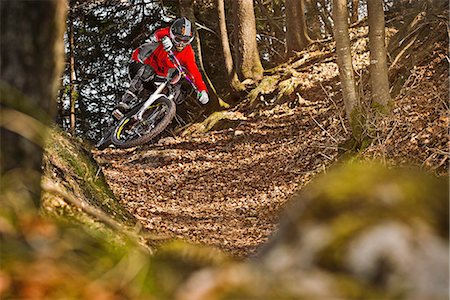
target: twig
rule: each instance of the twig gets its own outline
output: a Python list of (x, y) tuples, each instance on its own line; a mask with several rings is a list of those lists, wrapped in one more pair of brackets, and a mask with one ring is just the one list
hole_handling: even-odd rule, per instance
[(415, 36), (407, 45), (403, 47), (403, 49), (399, 52), (390, 66), (389, 69), (392, 69), (397, 63), (406, 51), (413, 45), (417, 38), (417, 36)]
[(431, 169), (435, 170), (442, 166), (449, 157), (445, 156), (440, 162), (437, 166), (436, 166)]
[(264, 36), (268, 38), (276, 41), (285, 46), (286, 44), (285, 42), (279, 39), (278, 38), (266, 33), (258, 33), (259, 35)]
[(95, 179), (96, 181), (101, 170), (100, 166), (99, 166), (95, 175)]
[(395, 129), (396, 129), (398, 123), (397, 120), (394, 124), (393, 128), (391, 130), (387, 136), (384, 142), (382, 143), (384, 144), (391, 138), (393, 134)]
[(321, 152), (319, 154), (331, 161), (334, 160), (332, 158), (325, 154)]
[(440, 149), (434, 148), (426, 147), (426, 149), (433, 152), (437, 154), (448, 156), (450, 157), (450, 152), (446, 152)]
[(338, 115), (342, 126), (346, 134), (348, 134), (348, 132), (345, 126), (345, 124), (340, 114), (340, 111), (333, 99), (331, 98), (326, 90), (323, 86), (321, 82), (319, 82), (319, 83), (321, 87), (328, 99), (332, 102), (334, 106), (337, 110), (339, 113)]
[(321, 123), (318, 123), (312, 115), (310, 111), (309, 114), (310, 116), (316, 124), (329, 136), (334, 142), (338, 143), (338, 142), (327, 130), (323, 128), (324, 127), (319, 124)]
[(429, 161), (434, 158), (437, 154), (438, 153), (433, 153), (426, 159), (425, 160), (422, 164), (422, 166), (425, 166), (428, 162)]
[(199, 28), (197, 29), (202, 29), (211, 33), (217, 37), (218, 37), (218, 36), (217, 32), (216, 32), (204, 25), (197, 22), (195, 22), (195, 25)]

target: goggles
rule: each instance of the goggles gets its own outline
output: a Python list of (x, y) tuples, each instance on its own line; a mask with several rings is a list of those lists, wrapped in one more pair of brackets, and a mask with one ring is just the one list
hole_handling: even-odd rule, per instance
[(171, 32), (171, 38), (176, 46), (180, 46), (184, 47), (190, 44), (192, 41), (194, 37), (195, 36), (191, 36), (173, 35)]

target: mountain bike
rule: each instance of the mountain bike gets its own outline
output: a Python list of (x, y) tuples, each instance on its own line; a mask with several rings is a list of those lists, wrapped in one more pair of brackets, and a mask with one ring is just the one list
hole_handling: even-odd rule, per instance
[(119, 148), (128, 148), (146, 144), (147, 143), (162, 132), (172, 121), (176, 114), (176, 102), (179, 103), (186, 97), (182, 90), (181, 79), (186, 80), (195, 91), (197, 90), (191, 79), (190, 75), (184, 69), (172, 51), (168, 51), (169, 58), (175, 66), (176, 70), (173, 74), (166, 77), (155, 77), (152, 83), (156, 86), (156, 90), (145, 100), (133, 106), (130, 111), (123, 115), (119, 116), (115, 115), (115, 120), (111, 126), (107, 129), (100, 141), (96, 144), (96, 148), (102, 150), (112, 144)]

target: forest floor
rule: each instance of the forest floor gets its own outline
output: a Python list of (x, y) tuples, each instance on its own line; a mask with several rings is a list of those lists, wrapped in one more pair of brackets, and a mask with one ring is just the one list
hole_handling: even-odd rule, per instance
[[(94, 157), (100, 165), (112, 190), (126, 209), (136, 217), (148, 231), (191, 242), (215, 246), (234, 256), (244, 258), (252, 255), (276, 231), (280, 213), (294, 193), (300, 190), (318, 174), (324, 172), (343, 157), (342, 146), (350, 137), (344, 111), (337, 67), (332, 49), (333, 45), (330, 41), (325, 45), (314, 47), (271, 73), (276, 75), (278, 90), (260, 91), (250, 100), (245, 100), (231, 111), (233, 125), (221, 129), (163, 138), (151, 145), (123, 150), (110, 148), (102, 151), (94, 151)], [(378, 158), (388, 164), (418, 166), (439, 174), (448, 174), (449, 155), (448, 62), (447, 41), (436, 44), (426, 61), (417, 63), (415, 68), (408, 70), (402, 88), (396, 97), (392, 115), (379, 121), (372, 131), (372, 143), (359, 156), (364, 159)], [(361, 27), (356, 34), (354, 63), (357, 73), (362, 74), (360, 86), (368, 85), (366, 77), (369, 60), (367, 49), (367, 27)], [(288, 82), (295, 88), (294, 92), (280, 97), (280, 87)]]

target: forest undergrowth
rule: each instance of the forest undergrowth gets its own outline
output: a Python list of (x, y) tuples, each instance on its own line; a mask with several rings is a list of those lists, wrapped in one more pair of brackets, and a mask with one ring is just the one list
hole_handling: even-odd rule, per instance
[[(227, 111), (216, 113), (202, 123), (192, 124), (172, 136), (168, 135), (150, 145), (123, 150), (111, 149), (93, 152), (112, 190), (126, 209), (139, 220), (143, 227), (153, 234), (217, 247), (234, 256), (244, 258), (254, 255), (277, 229), (280, 213), (293, 195), (317, 176), (348, 157), (345, 145), (351, 136), (344, 112), (333, 41), (323, 41), (313, 44), (288, 62), (266, 72), (262, 81), (256, 83), (239, 105)], [(430, 25), (436, 26), (427, 35), (418, 37), (418, 42), (395, 57), (398, 65), (390, 70), (391, 82), (395, 82), (394, 106), (391, 116), (368, 119), (370, 143), (355, 156), (360, 160), (378, 159), (388, 166), (411, 166), (425, 169), (438, 175), (448, 175), (449, 158), (448, 55), (448, 35), (445, 24), (438, 21)], [(367, 91), (369, 58), (367, 28), (363, 23), (351, 30), (353, 62), (363, 100), (367, 105), (371, 95)], [(386, 33), (388, 38), (394, 37), (398, 31), (391, 23)]]

